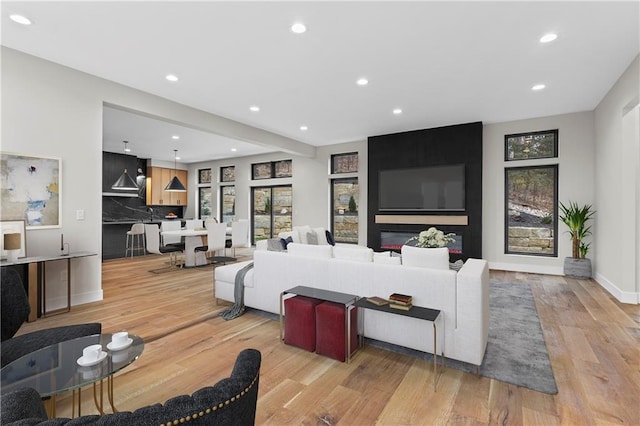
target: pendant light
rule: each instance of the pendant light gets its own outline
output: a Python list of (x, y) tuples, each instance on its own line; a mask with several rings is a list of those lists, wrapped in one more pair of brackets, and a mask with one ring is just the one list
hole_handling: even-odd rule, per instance
[(164, 190), (172, 192), (184, 192), (187, 190), (184, 186), (180, 181), (177, 176), (177, 168), (176, 164), (177, 158), (177, 150), (174, 149), (174, 176)]
[[(112, 186), (111, 188), (114, 190), (138, 190), (138, 186), (128, 173), (126, 167), (122, 174)], [(126, 153), (130, 151), (128, 147), (128, 141), (123, 141), (125, 147), (124, 149)]]

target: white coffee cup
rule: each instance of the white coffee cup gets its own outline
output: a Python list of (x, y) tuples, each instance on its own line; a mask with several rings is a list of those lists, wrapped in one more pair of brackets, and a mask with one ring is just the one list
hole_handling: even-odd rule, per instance
[(83, 351), (83, 358), (85, 362), (89, 362), (96, 361), (100, 356), (102, 351), (102, 347), (100, 344), (96, 344), (84, 348)]
[(99, 372), (99, 368), (97, 367), (79, 367), (84, 369), (81, 370), (82, 376), (82, 378), (85, 380), (93, 379), (97, 377), (98, 377)]
[(128, 340), (128, 332), (124, 331), (112, 334), (112, 343), (115, 347), (119, 347), (127, 344)]
[(127, 360), (129, 355), (129, 351), (127, 350), (123, 350), (121, 351), (117, 351), (113, 352), (111, 356), (113, 363), (117, 363), (122, 362)]

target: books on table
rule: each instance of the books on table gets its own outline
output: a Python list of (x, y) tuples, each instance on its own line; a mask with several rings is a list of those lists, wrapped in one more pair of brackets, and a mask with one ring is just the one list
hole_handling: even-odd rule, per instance
[(389, 303), (387, 300), (380, 297), (375, 296), (373, 297), (367, 297), (367, 301), (377, 306), (381, 306), (385, 305)]
[(412, 306), (412, 296), (402, 294), (398, 293), (394, 293), (389, 296), (388, 300), (380, 297), (376, 296), (367, 297), (366, 300), (371, 303), (377, 306), (383, 306), (389, 304), (390, 308), (405, 310), (410, 310)]
[(412, 306), (412, 296), (398, 293), (394, 293), (389, 296), (389, 304), (391, 308), (405, 310), (410, 310)]

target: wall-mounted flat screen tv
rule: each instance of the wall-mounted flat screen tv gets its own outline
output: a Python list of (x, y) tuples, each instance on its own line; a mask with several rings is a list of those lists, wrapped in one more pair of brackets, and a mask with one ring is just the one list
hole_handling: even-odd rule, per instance
[(458, 211), (465, 210), (465, 164), (459, 164), (455, 165), (429, 166), (415, 168), (383, 170), (379, 171), (378, 181), (379, 195), (379, 211)]

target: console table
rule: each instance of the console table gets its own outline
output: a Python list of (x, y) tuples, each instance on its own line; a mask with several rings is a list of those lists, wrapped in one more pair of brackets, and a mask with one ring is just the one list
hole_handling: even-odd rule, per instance
[[(48, 255), (27, 257), (19, 258), (14, 261), (10, 261), (4, 260), (0, 261), (0, 267), (16, 265), (27, 265), (28, 269), (28, 287), (27, 292), (31, 309), (28, 320), (30, 322), (36, 320), (41, 306), (43, 316), (52, 315), (71, 311), (71, 259), (81, 258), (98, 255), (94, 252), (80, 251), (78, 252), (72, 252), (67, 255)], [(63, 308), (47, 312), (46, 307), (46, 262), (66, 260), (67, 272), (67, 306)], [(38, 298), (41, 290), (42, 297)]]
[[(362, 331), (360, 334), (362, 340), (364, 337), (364, 310), (368, 309), (415, 318), (431, 322), (433, 327), (433, 370), (434, 376), (433, 383), (435, 392), (437, 381), (437, 327), (436, 323), (441, 314), (440, 310), (433, 309), (416, 306), (412, 306), (409, 310), (405, 310), (392, 308), (388, 304), (382, 305), (377, 305), (366, 300), (366, 298), (360, 298), (355, 304), (356, 307), (361, 308), (360, 312), (362, 312), (362, 321), (359, 321), (362, 327)], [(442, 360), (442, 366), (444, 369), (444, 354), (442, 353), (440, 357)], [(361, 342), (360, 346), (363, 346), (363, 342)]]

